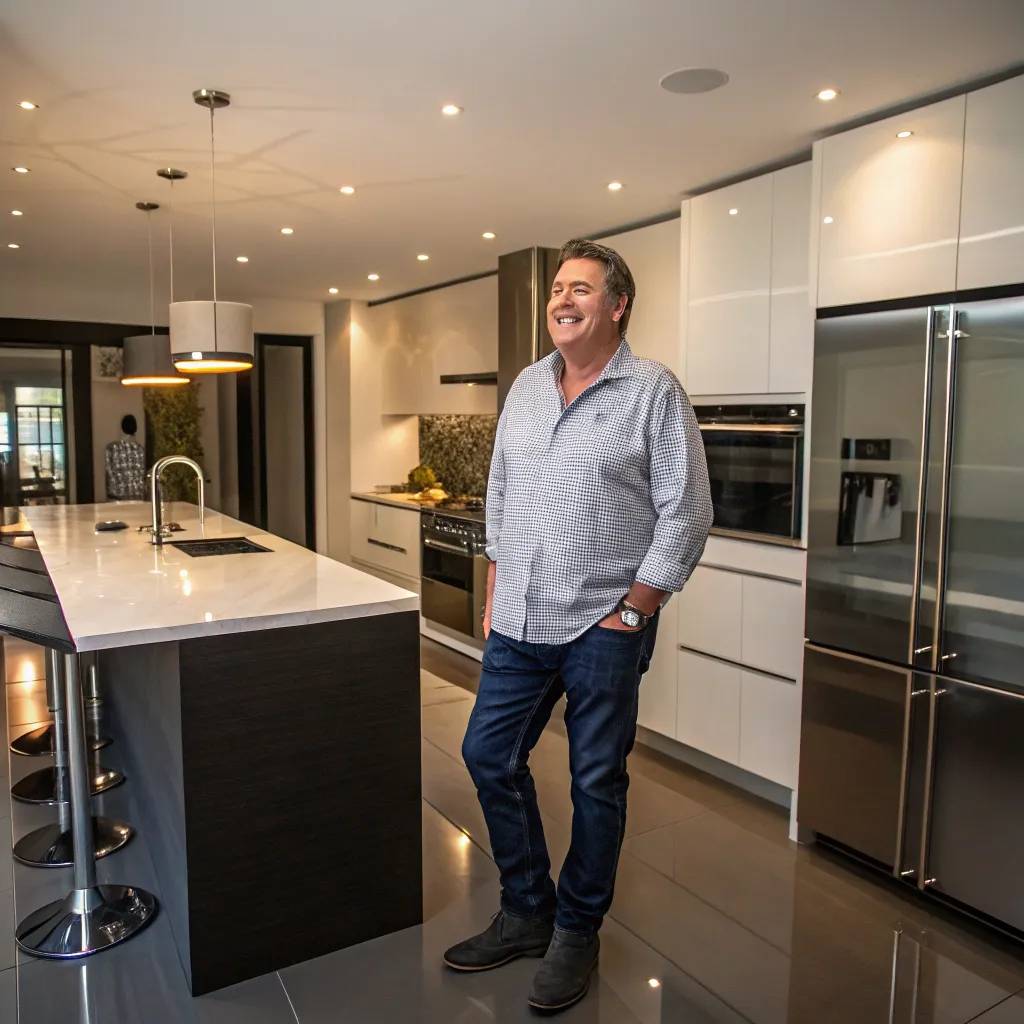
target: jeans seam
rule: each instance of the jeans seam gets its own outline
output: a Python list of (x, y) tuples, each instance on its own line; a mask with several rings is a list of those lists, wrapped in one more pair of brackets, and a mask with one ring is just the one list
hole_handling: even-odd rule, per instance
[(558, 675), (557, 671), (551, 675), (526, 718), (518, 736), (511, 755), (508, 768), (508, 777), (509, 785), (515, 795), (519, 805), (526, 854), (528, 883), (531, 889), (534, 883), (532, 861), (532, 851), (525, 811), (525, 804), (521, 793), (514, 780), (514, 768), (526, 733), (538, 708), (550, 689)]

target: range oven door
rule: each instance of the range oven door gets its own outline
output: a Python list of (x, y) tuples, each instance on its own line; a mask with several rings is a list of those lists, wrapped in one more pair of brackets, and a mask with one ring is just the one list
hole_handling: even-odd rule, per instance
[(487, 559), (455, 544), (425, 535), (422, 540), (422, 580), (421, 611), (424, 618), (480, 641), (484, 641), (482, 621), (486, 590)]

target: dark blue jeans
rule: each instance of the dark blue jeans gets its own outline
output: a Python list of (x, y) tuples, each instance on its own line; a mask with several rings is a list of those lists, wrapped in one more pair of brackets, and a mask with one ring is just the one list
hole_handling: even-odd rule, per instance
[[(632, 633), (595, 626), (567, 645), (525, 643), (491, 631), (484, 653), (479, 691), (463, 745), (463, 756), (477, 789), (502, 885), (502, 908), (519, 917), (554, 916), (557, 927), (583, 935), (597, 932), (610, 906), (625, 827), (628, 778), (625, 762), (635, 740), (639, 683), (653, 652), (657, 628), (657, 617), (644, 630)], [(528, 759), (558, 700), (565, 693), (573, 813), (571, 845), (560, 874), (557, 892), (550, 876), (550, 862)]]

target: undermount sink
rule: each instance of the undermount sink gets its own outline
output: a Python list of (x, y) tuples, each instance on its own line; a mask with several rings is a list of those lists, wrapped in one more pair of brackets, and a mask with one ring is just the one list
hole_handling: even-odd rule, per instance
[(271, 549), (259, 545), (244, 537), (228, 537), (222, 538), (172, 541), (168, 542), (169, 546), (179, 549), (190, 556), (197, 557), (249, 553), (270, 552)]

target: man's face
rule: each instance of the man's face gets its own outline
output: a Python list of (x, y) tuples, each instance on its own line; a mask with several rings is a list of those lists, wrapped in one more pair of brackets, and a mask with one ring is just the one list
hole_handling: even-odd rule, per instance
[(595, 350), (619, 338), (619, 320), (626, 301), (624, 295), (614, 304), (610, 304), (605, 285), (605, 267), (600, 261), (586, 259), (566, 260), (556, 275), (547, 309), (548, 327), (554, 344), (560, 351), (567, 347), (575, 349), (586, 349), (593, 345)]

